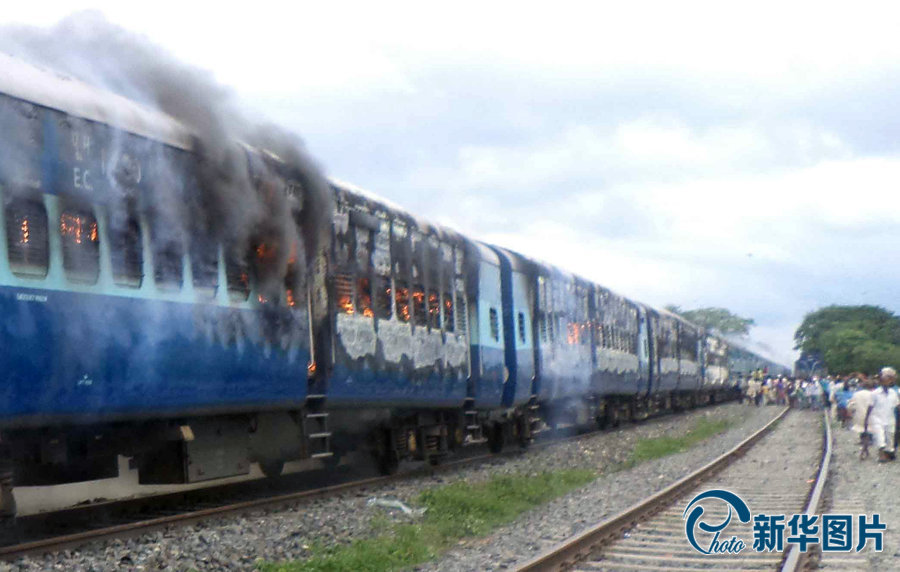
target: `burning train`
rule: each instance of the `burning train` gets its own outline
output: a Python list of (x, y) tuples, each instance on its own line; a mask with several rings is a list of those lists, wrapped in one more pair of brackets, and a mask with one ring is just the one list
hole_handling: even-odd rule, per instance
[[(387, 473), (408, 457), (435, 462), (459, 447), (486, 441), (495, 452), (509, 442), (527, 443), (540, 428), (562, 424), (612, 424), (662, 408), (683, 408), (725, 398), (733, 393), (728, 364), (729, 344), (677, 316), (640, 304), (564, 270), (432, 224), (346, 183), (325, 179), (265, 147), (202, 139), (178, 121), (121, 97), (7, 56), (0, 56), (0, 208), (0, 485), (3, 512), (14, 514), (13, 486), (53, 484), (116, 476), (118, 455), (129, 456), (143, 483), (187, 483), (247, 474), (255, 462), (269, 475), (279, 474), (286, 460), (313, 458), (329, 464), (348, 451), (369, 451)], [(256, 222), (234, 231), (221, 201), (244, 201)]]

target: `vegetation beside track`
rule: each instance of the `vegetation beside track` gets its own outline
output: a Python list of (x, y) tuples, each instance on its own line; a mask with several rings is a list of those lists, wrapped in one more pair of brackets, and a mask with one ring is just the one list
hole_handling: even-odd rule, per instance
[(264, 572), (332, 572), (348, 570), (375, 571), (397, 570), (430, 560), (463, 538), (484, 536), (497, 527), (512, 521), (521, 514), (594, 480), (597, 475), (594, 471), (583, 469), (572, 469), (529, 474), (498, 476), (482, 483), (473, 484), (459, 482), (425, 491), (419, 496), (417, 504), (427, 509), (421, 523), (389, 525), (387, 531), (373, 538), (358, 540), (346, 545), (312, 547), (312, 557), (306, 560), (286, 563), (262, 563), (259, 568)]
[(625, 469), (640, 463), (685, 451), (701, 441), (724, 432), (734, 426), (735, 422), (730, 419), (723, 419), (713, 420), (701, 418), (685, 434), (678, 436), (665, 436), (641, 439), (636, 444), (629, 459), (625, 465)]
[[(542, 505), (592, 481), (599, 475), (595, 470), (581, 468), (537, 473), (497, 476), (487, 481), (475, 484), (459, 482), (427, 490), (419, 495), (416, 504), (427, 510), (419, 523), (395, 524), (380, 516), (374, 520), (375, 536), (341, 545), (312, 545), (310, 559), (281, 563), (262, 562), (259, 566), (261, 572), (334, 572), (348, 570), (379, 572), (403, 569), (431, 560), (458, 543), (461, 539), (485, 536), (496, 528), (512, 521), (524, 512)], [(639, 439), (626, 462), (612, 470), (623, 470), (647, 461), (682, 452), (706, 439), (724, 432), (738, 424), (734, 420), (700, 418), (683, 435)]]

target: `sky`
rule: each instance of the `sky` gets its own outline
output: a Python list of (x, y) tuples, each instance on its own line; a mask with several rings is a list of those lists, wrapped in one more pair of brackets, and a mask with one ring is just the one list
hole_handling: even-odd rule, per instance
[(784, 364), (794, 361), (793, 334), (806, 312), (831, 304), (876, 304), (898, 312), (900, 197), (900, 115), (893, 110), (900, 97), (900, 8), (890, 3), (680, 2), (542, 2), (367, 3), (319, 2), (186, 3), (188, 2), (35, 2), (4, 5), (0, 24), (52, 25), (76, 10), (96, 10), (111, 22), (148, 38), (184, 61), (211, 73), (248, 112), (298, 133), (325, 173), (366, 188), (424, 217), (557, 265), (653, 306), (723, 307), (757, 322), (750, 335)]

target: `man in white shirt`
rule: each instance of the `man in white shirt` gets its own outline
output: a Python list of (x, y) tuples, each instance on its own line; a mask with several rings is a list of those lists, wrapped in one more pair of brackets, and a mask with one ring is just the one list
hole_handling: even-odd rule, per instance
[(852, 418), (852, 429), (859, 437), (861, 446), (860, 459), (864, 459), (868, 458), (869, 454), (868, 448), (871, 442), (871, 435), (866, 431), (865, 424), (869, 409), (873, 402), (874, 388), (873, 381), (861, 374), (860, 381), (861, 385), (854, 393), (847, 405), (847, 410)]
[(879, 462), (889, 461), (895, 458), (894, 448), (895, 418), (895, 411), (900, 402), (897, 390), (893, 387), (897, 379), (897, 372), (892, 368), (886, 367), (881, 370), (880, 377), (881, 385), (878, 389), (874, 390), (872, 404), (868, 409), (865, 424), (868, 432), (872, 433), (875, 446), (879, 448)]

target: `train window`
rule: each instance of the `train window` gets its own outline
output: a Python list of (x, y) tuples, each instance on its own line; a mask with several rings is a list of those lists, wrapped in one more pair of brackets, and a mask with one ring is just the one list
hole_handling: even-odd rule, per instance
[(428, 293), (428, 315), (429, 327), (436, 330), (440, 330), (440, 323), (441, 311), (439, 294), (433, 290)]
[(455, 313), (458, 325), (459, 331), (464, 334), (467, 333), (467, 310), (465, 294), (459, 291), (456, 295)]
[(334, 277), (334, 281), (336, 308), (339, 313), (352, 314), (356, 313), (353, 299), (353, 283), (352, 276), (347, 273), (336, 273)]
[(499, 318), (497, 310), (494, 308), (490, 308), (489, 311), (490, 333), (491, 337), (496, 341), (499, 341)]
[(48, 271), (49, 260), (48, 241), (48, 223), (46, 210), (40, 201), (32, 200), (16, 200), (7, 204), (5, 210), (5, 219), (8, 250), (8, 257), (11, 269), (15, 275), (36, 278), (45, 277)]
[(401, 321), (406, 322), (410, 322), (409, 290), (405, 281), (397, 281), (395, 297), (397, 318)]
[(426, 296), (422, 285), (415, 285), (412, 296), (413, 300), (413, 308), (414, 324), (420, 326), (426, 326), (428, 318), (426, 313), (425, 298)]
[(375, 310), (379, 319), (390, 320), (392, 312), (392, 292), (390, 278), (383, 276), (376, 276), (375, 302), (376, 306)]
[(518, 314), (518, 330), (520, 342), (524, 344), (526, 340), (526, 336), (525, 321), (524, 313), (520, 312)]
[(454, 332), (455, 328), (454, 319), (454, 308), (452, 296), (446, 291), (443, 296), (443, 320), (444, 330), (448, 332)]
[(361, 278), (357, 280), (358, 290), (358, 302), (359, 308), (363, 316), (372, 318), (374, 315), (372, 305), (371, 286), (369, 278)]
[(539, 319), (540, 337), (542, 342), (547, 342), (548, 338), (547, 325), (547, 321), (546, 316), (541, 316)]
[(193, 282), (195, 289), (205, 293), (210, 296), (213, 296), (218, 286), (218, 247), (215, 245), (204, 245), (194, 244), (191, 250), (191, 263)]
[(110, 258), (114, 281), (119, 285), (137, 288), (141, 285), (143, 277), (143, 255), (141, 227), (136, 218), (129, 217), (120, 225), (112, 222), (109, 229), (110, 249)]
[(74, 281), (90, 283), (95, 283), (99, 275), (99, 237), (98, 224), (94, 216), (87, 211), (71, 210), (66, 210), (61, 213), (59, 221), (59, 231), (62, 245), (63, 265), (68, 277)]
[(226, 248), (225, 265), (227, 290), (231, 301), (244, 301), (248, 299), (250, 290), (250, 285), (249, 266), (246, 257), (235, 253), (233, 248)]
[(163, 288), (168, 288), (177, 289), (181, 288), (183, 277), (182, 248), (177, 242), (170, 242), (156, 248), (153, 253), (154, 269), (154, 275), (157, 285)]

